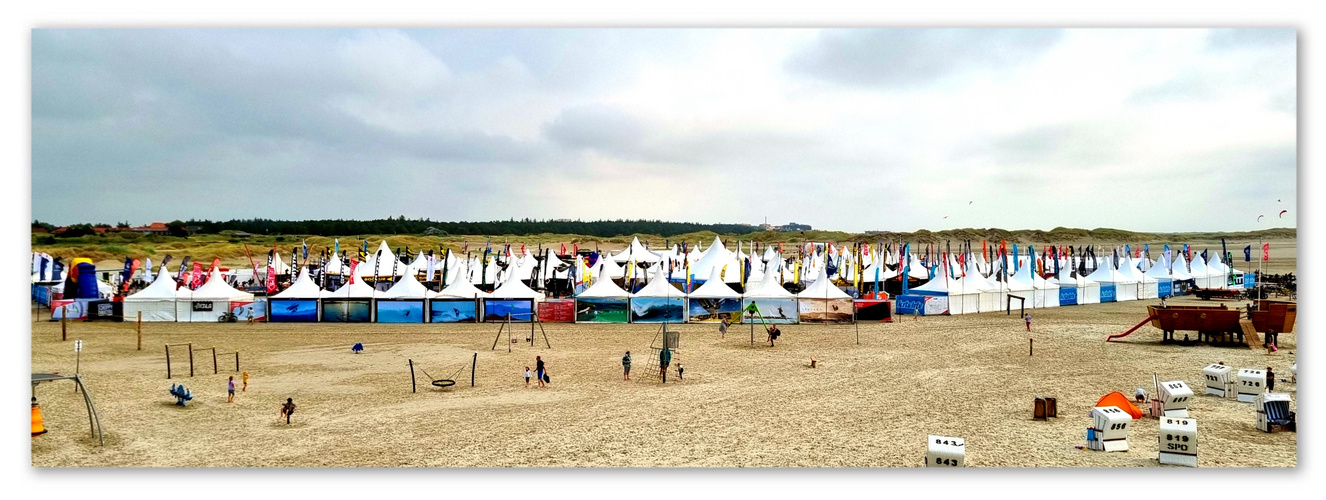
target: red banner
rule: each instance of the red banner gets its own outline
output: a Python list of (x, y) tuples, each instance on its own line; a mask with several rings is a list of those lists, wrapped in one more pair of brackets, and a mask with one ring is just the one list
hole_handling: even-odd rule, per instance
[(346, 284), (354, 284), (355, 280), (356, 273), (356, 269), (359, 263), (357, 259), (351, 259), (349, 269), (349, 278)]
[(274, 294), (277, 289), (276, 273), (273, 268), (269, 267), (266, 279), (265, 287), (268, 294)]
[[(131, 267), (129, 275), (131, 277), (137, 272), (141, 264), (140, 260), (134, 259), (131, 264)], [(131, 283), (131, 279), (125, 279), (123, 282), (123, 291), (127, 292)]]
[(195, 288), (202, 285), (202, 267), (199, 262), (195, 261), (193, 264), (192, 272), (190, 275), (191, 288)]
[(1269, 261), (1269, 243), (1264, 243), (1262, 249), (1263, 253), (1262, 260), (1265, 261)]

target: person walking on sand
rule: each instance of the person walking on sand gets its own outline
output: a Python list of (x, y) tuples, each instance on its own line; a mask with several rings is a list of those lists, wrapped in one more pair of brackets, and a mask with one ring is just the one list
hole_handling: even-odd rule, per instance
[(630, 381), (630, 374), (632, 359), (630, 351), (626, 351), (622, 359), (623, 372), (624, 380)]
[(293, 403), (292, 398), (287, 398), (287, 402), (282, 405), (278, 418), (278, 423), (280, 418), (284, 417), (287, 424), (290, 424), (290, 419), (291, 415), (297, 406)]
[(1268, 393), (1274, 390), (1275, 380), (1275, 375), (1272, 369), (1269, 365), (1266, 370), (1266, 388)]
[(537, 387), (541, 388), (545, 387), (544, 376), (545, 378), (545, 362), (541, 358), (541, 356), (536, 356), (536, 365)]
[(524, 370), (525, 383), (526, 387), (528, 387), (530, 383), (531, 377), (531, 371), (529, 366), (526, 366)]
[(665, 348), (660, 351), (659, 359), (660, 365), (660, 376), (663, 383), (666, 383), (666, 374), (672, 358), (672, 354), (670, 349)]
[(768, 339), (771, 347), (774, 347), (775, 345), (774, 341), (781, 335), (781, 332), (777, 325), (771, 325), (767, 327)]
[(722, 318), (719, 329), (721, 338), (724, 339), (729, 326), (731, 325), (731, 321), (730, 316), (724, 315)]
[(249, 373), (245, 370), (242, 374), (242, 387), (241, 392), (246, 392), (249, 378)]
[(678, 376), (677, 376), (679, 381), (684, 380), (683, 374), (684, 372), (684, 366), (680, 363), (679, 362), (677, 367), (678, 371)]
[(228, 383), (228, 397), (227, 402), (232, 404), (234, 399), (235, 393), (235, 382), (233, 376), (229, 376)]
[(1031, 318), (1031, 317), (1030, 313), (1026, 314), (1024, 318), (1026, 326), (1027, 331), (1030, 332)]

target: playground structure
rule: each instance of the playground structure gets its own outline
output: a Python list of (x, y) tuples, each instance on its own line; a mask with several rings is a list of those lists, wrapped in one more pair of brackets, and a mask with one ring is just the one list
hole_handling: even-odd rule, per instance
[(100, 445), (104, 446), (104, 435), (97, 411), (93, 402), (91, 395), (87, 389), (80, 375), (76, 374), (72, 375), (61, 375), (53, 373), (32, 373), (31, 377), (32, 385), (34, 409), (36, 406), (36, 389), (39, 383), (63, 380), (72, 380), (82, 395), (87, 409), (90, 427), (92, 436), (98, 438)]
[(192, 400), (193, 396), (189, 390), (182, 384), (172, 384), (169, 393), (171, 396), (175, 397), (177, 401), (176, 404), (180, 406), (187, 406), (187, 402)]
[(1147, 306), (1148, 316), (1126, 331), (1108, 336), (1107, 342), (1130, 335), (1148, 323), (1163, 332), (1162, 343), (1182, 343), (1174, 338), (1175, 332), (1181, 330), (1198, 332), (1197, 342), (1204, 342), (1214, 345), (1227, 345), (1250, 346), (1260, 340), (1259, 333), (1267, 333), (1263, 346), (1275, 344), (1279, 332), (1292, 332), (1296, 316), (1296, 303), (1285, 301), (1258, 300), (1248, 307), (1246, 320), (1242, 311), (1224, 306)]
[[(638, 376), (633, 380), (664, 383), (665, 379), (661, 371), (660, 354), (663, 349), (668, 349), (671, 353), (670, 366), (675, 366), (681, 362), (677, 352), (679, 345), (679, 332), (667, 330), (668, 323), (664, 322), (660, 326), (659, 330), (651, 341), (650, 354), (647, 358), (645, 369), (642, 375)], [(658, 344), (660, 335), (662, 339), (662, 345)]]
[[(213, 364), (214, 374), (219, 374), (218, 355), (215, 346), (204, 348), (194, 349), (192, 343), (182, 343), (180, 344), (165, 344), (165, 348), (167, 375), (168, 380), (173, 378), (171, 355), (171, 347), (185, 347), (188, 353), (189, 369), (189, 376), (193, 377), (195, 373), (194, 351), (211, 351)], [(233, 352), (235, 365), (235, 372), (240, 372), (240, 362), (239, 351)], [(233, 353), (224, 353), (228, 356)]]
[[(547, 337), (546, 332), (543, 327), (543, 323), (535, 313), (519, 313), (515, 316), (530, 316), (530, 323), (531, 327), (530, 336), (526, 339), (533, 348), (535, 341), (534, 332), (536, 325), (542, 336), (547, 348), (551, 349), (551, 345)], [(504, 322), (500, 323), (499, 330), (496, 335), (494, 342), (490, 350), (495, 350), (496, 346), (500, 340), (503, 332), (506, 331), (508, 338), (508, 352), (511, 352), (510, 345), (516, 343), (516, 339), (512, 338), (513, 328), (511, 324), (513, 313), (508, 313)]]
[[(451, 387), (456, 385), (455, 377), (462, 372), (467, 365), (463, 365), (446, 378), (434, 378), (420, 366), (415, 363), (412, 359), (408, 359), (411, 376), (412, 393), (417, 393), (417, 382), (415, 374), (416, 369), (424, 374), (433, 386), (441, 388)], [(475, 369), (477, 365), (477, 352), (473, 354), (472, 361), (467, 366), (471, 369), (470, 386), (474, 388), (475, 382)]]

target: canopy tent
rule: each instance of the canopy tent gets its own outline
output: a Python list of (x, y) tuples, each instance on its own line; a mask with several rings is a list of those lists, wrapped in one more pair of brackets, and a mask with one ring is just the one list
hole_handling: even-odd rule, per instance
[(1158, 284), (1156, 280), (1142, 272), (1133, 260), (1125, 254), (1122, 258), (1122, 264), (1119, 269), (1120, 273), (1130, 278), (1136, 282), (1135, 289), (1136, 299), (1152, 299), (1158, 297)]
[[(770, 323), (796, 323), (798, 319), (798, 312), (796, 295), (788, 291), (780, 284), (777, 276), (772, 273), (766, 273), (764, 279), (747, 287), (746, 291), (742, 294), (743, 310), (743, 321), (762, 321)], [(761, 316), (756, 316), (751, 307), (752, 303), (759, 311)]]
[(160, 273), (152, 283), (140, 291), (124, 298), (123, 312), (126, 319), (137, 319), (139, 313), (142, 313), (142, 320), (153, 322), (172, 322), (177, 320), (177, 306), (178, 298), (176, 281), (166, 273)]
[(1195, 282), (1197, 288), (1211, 288), (1210, 279), (1210, 274), (1204, 259), (1199, 255), (1193, 255), (1189, 273)]
[(532, 290), (519, 279), (508, 279), (499, 286), (485, 298), (490, 299), (532, 299), (538, 301), (544, 299), (544, 294)]
[(1008, 292), (1025, 298), (1026, 306), (1033, 308), (1058, 307), (1059, 303), (1059, 284), (1052, 280), (1046, 280), (1033, 271), (1034, 264), (1021, 266), (1013, 275), (1009, 276), (1007, 287)]
[[(396, 256), (390, 249), (383, 239), (376, 251), (369, 256), (367, 260), (359, 265), (356, 274), (360, 276), (373, 277), (373, 273), (376, 272), (376, 277), (383, 278), (387, 277), (400, 276), (406, 273), (407, 265), (399, 261)], [(360, 275), (360, 270), (364, 273)]]
[(610, 259), (620, 264), (623, 264), (631, 260), (638, 262), (642, 262), (655, 263), (661, 260), (660, 256), (645, 248), (639, 241), (637, 237), (634, 236), (628, 248), (614, 256)]
[(1156, 282), (1157, 297), (1167, 297), (1173, 295), (1172, 284), (1172, 279), (1170, 275), (1168, 266), (1163, 265), (1159, 259), (1156, 264), (1151, 266), (1143, 275), (1152, 279)]
[(1228, 284), (1229, 271), (1227, 266), (1222, 263), (1219, 255), (1212, 254), (1210, 261), (1207, 262), (1207, 266), (1208, 288), (1224, 289), (1229, 287)]
[(408, 272), (389, 289), (377, 294), (374, 304), (374, 321), (382, 323), (423, 323), (425, 319), (425, 300), (430, 291), (417, 280), (413, 272)]
[(914, 295), (940, 297), (947, 297), (947, 314), (967, 314), (979, 312), (980, 294), (981, 290), (966, 290), (963, 282), (945, 274), (936, 274), (935, 278), (917, 287), (910, 289), (908, 295)]
[(600, 276), (591, 287), (576, 295), (577, 298), (583, 297), (588, 298), (629, 298), (631, 295), (617, 285), (610, 279), (603, 279), (604, 268), (604, 264), (600, 263), (597, 271), (596, 276)]
[(232, 307), (237, 305), (242, 306), (253, 302), (253, 294), (240, 291), (227, 284), (219, 269), (214, 268), (209, 272), (206, 282), (195, 290), (190, 291), (181, 289), (177, 293), (179, 300), (176, 315), (179, 322), (215, 322), (224, 314), (232, 311)]
[(268, 301), (269, 310), (266, 318), (273, 322), (316, 322), (319, 318), (319, 299), (324, 292), (311, 278), (309, 269), (305, 268), (301, 272), (292, 285), (285, 290), (270, 297)]
[(1174, 281), (1183, 281), (1192, 280), (1193, 276), (1189, 273), (1187, 261), (1181, 253), (1175, 255), (1173, 263), (1169, 266), (1170, 278)]
[(852, 297), (831, 283), (824, 269), (820, 269), (816, 279), (803, 291), (797, 294), (798, 301), (798, 318), (801, 322), (812, 323), (850, 323), (853, 318), (853, 307), (854, 301)]
[(372, 320), (372, 299), (380, 293), (369, 286), (360, 278), (356, 278), (353, 283), (348, 283), (333, 291), (322, 291), (322, 321), (337, 322), (368, 322)]
[(1137, 280), (1120, 272), (1106, 259), (1097, 269), (1085, 278), (1100, 284), (1100, 301), (1105, 302), (1137, 300)]
[[(725, 317), (730, 318), (735, 322), (739, 320), (742, 309), (741, 295), (734, 290), (721, 279), (718, 269), (713, 269), (708, 280), (688, 294), (687, 321), (692, 322), (719, 322)], [(774, 273), (769, 273), (765, 276), (777, 276), (776, 268)]]

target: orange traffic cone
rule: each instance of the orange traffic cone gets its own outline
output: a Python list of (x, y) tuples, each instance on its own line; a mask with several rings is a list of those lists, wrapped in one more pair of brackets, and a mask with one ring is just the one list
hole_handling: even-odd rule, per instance
[(34, 396), (32, 399), (32, 436), (38, 436), (47, 432), (47, 431), (44, 427), (40, 408)]

